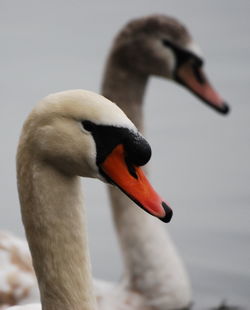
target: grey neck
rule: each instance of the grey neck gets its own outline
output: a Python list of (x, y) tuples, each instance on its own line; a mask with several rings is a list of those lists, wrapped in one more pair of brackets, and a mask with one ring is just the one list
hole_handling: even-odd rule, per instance
[(142, 105), (146, 86), (148, 80), (148, 76), (138, 73), (132, 71), (128, 69), (123, 68), (117, 65), (113, 60), (111, 56), (108, 60), (104, 75), (102, 87), (102, 94), (109, 99), (117, 104), (126, 114), (134, 123), (141, 131), (143, 126), (142, 121), (143, 120), (142, 113)]
[(92, 286), (91, 272), (87, 240), (85, 228), (84, 211), (82, 207), (83, 200), (80, 191), (79, 178), (67, 176), (54, 169), (49, 165), (38, 161), (34, 161), (31, 157), (19, 153), (17, 159), (18, 187), (23, 221), (28, 241), (32, 256), (34, 267), (39, 285), (42, 306), (42, 310), (95, 310), (96, 306)]
[[(176, 309), (186, 306), (190, 301), (190, 288), (188, 279), (185, 269), (175, 248), (171, 239), (160, 221), (147, 214), (140, 209), (123, 194), (115, 188), (109, 187), (109, 192), (111, 200), (114, 221), (123, 254), (126, 273), (127, 284), (129, 288), (141, 293), (148, 300), (148, 304), (152, 306), (152, 309)], [(148, 77), (123, 69), (112, 62), (112, 54), (107, 63), (103, 81), (102, 90), (103, 95), (117, 104), (127, 115), (134, 123), (140, 131), (143, 131), (143, 99), (147, 83)]]

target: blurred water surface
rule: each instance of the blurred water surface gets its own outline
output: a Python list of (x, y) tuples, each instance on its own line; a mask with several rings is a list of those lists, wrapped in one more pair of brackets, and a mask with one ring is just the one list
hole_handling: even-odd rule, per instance
[[(0, 0), (0, 38), (1, 42), (0, 63), (1, 128), (0, 133), (1, 146), (0, 211), (0, 227), (24, 237), (20, 218), (15, 180), (15, 155), (18, 138), (23, 121), (35, 103), (49, 93), (72, 88), (82, 88), (99, 91), (104, 62), (113, 37), (125, 22), (132, 18), (153, 13), (161, 13), (175, 16), (186, 24), (206, 55), (206, 71), (215, 86), (231, 105), (232, 113), (227, 117), (222, 117), (206, 107), (184, 89), (167, 81), (154, 78), (150, 80), (145, 102), (145, 114), (147, 121), (146, 135), (152, 146), (153, 152), (150, 169), (152, 182), (158, 190), (173, 206), (176, 215), (168, 227), (185, 261), (192, 280), (194, 297), (197, 307), (212, 306), (225, 299), (232, 303), (248, 307), (250, 303), (250, 248), (249, 244), (250, 230), (250, 169), (249, 165), (250, 151), (250, 106), (249, 102), (250, 62), (249, 16), (250, 2), (241, 0), (201, 1), (196, 0), (112, 1), (66, 1)], [(122, 268), (118, 246), (113, 230), (104, 186), (97, 181), (85, 180), (86, 203), (89, 207), (88, 213), (91, 253), (95, 276), (111, 280), (119, 280)]]

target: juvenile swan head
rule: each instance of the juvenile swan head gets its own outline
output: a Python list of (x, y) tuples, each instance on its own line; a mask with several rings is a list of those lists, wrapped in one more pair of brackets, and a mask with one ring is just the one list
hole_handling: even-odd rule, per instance
[(215, 90), (209, 82), (203, 70), (204, 64), (203, 56), (199, 47), (192, 38), (187, 28), (176, 19), (168, 16), (160, 15), (152, 15), (141, 18), (135, 19), (125, 25), (114, 41), (110, 57), (114, 63), (127, 71), (143, 76), (155, 75), (171, 79), (187, 88), (204, 102), (217, 111), (223, 114), (228, 113), (229, 107)]

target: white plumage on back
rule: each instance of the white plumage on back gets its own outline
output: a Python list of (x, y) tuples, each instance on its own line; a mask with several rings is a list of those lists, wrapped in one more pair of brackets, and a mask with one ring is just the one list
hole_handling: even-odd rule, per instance
[(29, 249), (27, 243), (6, 232), (0, 232), (0, 310), (4, 309), (6, 307), (5, 305), (34, 302), (39, 300), (39, 293), (37, 283), (32, 265), (32, 262)]
[(14, 306), (7, 309), (9, 310), (41, 310), (41, 305), (37, 304), (32, 304), (28, 305), (20, 306)]

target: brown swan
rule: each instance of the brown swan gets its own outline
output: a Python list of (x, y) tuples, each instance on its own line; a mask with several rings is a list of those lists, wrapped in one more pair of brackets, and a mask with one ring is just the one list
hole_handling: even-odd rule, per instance
[[(104, 74), (102, 86), (102, 95), (117, 103), (142, 132), (144, 127), (143, 110), (143, 100), (149, 77), (154, 75), (172, 80), (184, 86), (210, 107), (222, 114), (228, 113), (229, 107), (214, 89), (208, 81), (203, 70), (204, 62), (199, 48), (192, 38), (186, 27), (173, 18), (162, 15), (152, 15), (147, 17), (136, 19), (127, 24), (116, 37), (108, 57)], [(156, 310), (177, 309), (186, 307), (191, 303), (192, 299), (189, 280), (182, 262), (169, 236), (159, 222), (134, 208), (130, 208), (126, 211), (126, 205), (132, 204), (125, 196), (114, 188), (109, 189), (111, 200), (114, 220), (123, 255), (127, 280), (127, 286), (133, 291), (138, 291)], [(130, 230), (125, 229), (132, 221), (133, 225)], [(142, 262), (141, 255), (145, 258)]]

